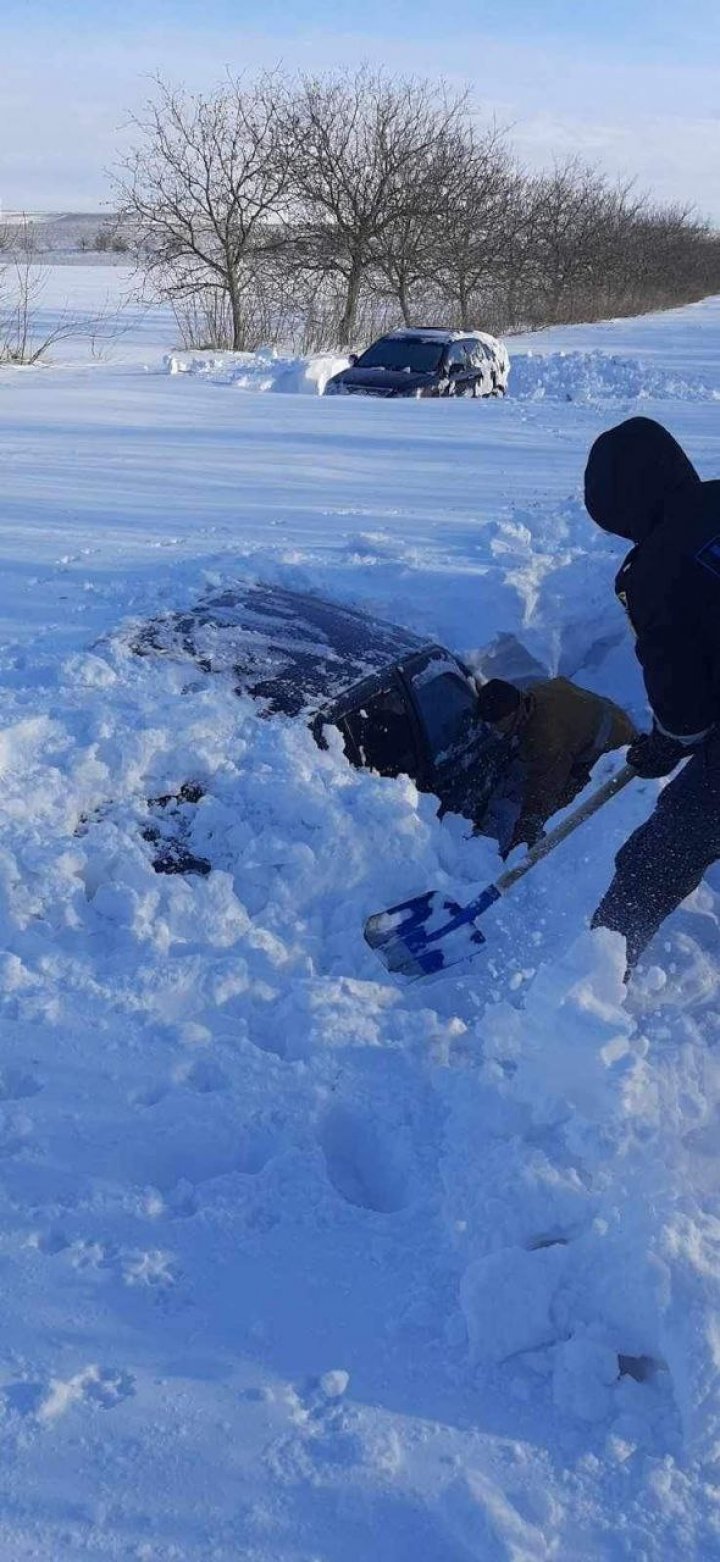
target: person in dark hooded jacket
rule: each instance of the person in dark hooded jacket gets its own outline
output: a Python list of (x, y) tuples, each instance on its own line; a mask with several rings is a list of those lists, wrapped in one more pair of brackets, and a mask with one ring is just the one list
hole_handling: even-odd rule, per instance
[(616, 579), (616, 592), (630, 618), (653, 718), (652, 730), (638, 737), (628, 750), (628, 761), (643, 778), (668, 776), (684, 759), (689, 761), (662, 792), (652, 817), (630, 837), (617, 855), (614, 880), (595, 913), (591, 925), (613, 928), (626, 938), (628, 965), (632, 966), (667, 916), (696, 888), (704, 873), (720, 853), (720, 482), (701, 482), (689, 459), (667, 430), (655, 421), (637, 416), (600, 435), (590, 451), (585, 474), (585, 502), (591, 518), (604, 529), (634, 544)]

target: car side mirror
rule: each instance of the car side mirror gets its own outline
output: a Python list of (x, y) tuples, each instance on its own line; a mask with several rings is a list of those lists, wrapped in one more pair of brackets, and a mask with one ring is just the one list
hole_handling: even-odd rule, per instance
[(353, 352), (353, 353), (348, 354), (348, 359), (349, 367), (353, 367), (357, 364), (358, 358), (358, 354)]
[(462, 372), (463, 366), (461, 363), (455, 361), (450, 363), (447, 368), (447, 373), (451, 376), (457, 375)]

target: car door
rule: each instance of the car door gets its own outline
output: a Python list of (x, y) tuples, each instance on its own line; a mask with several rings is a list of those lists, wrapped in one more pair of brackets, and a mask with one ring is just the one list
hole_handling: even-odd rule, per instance
[(424, 755), (415, 710), (402, 681), (390, 674), (381, 686), (375, 686), (366, 693), (359, 693), (357, 702), (336, 722), (343, 736), (347, 757), (359, 767), (372, 769), (383, 775), (394, 776), (407, 774), (419, 784), (424, 766)]
[(477, 821), (482, 817), (490, 795), (509, 757), (506, 742), (478, 717), (476, 693), (470, 679), (450, 653), (439, 647), (404, 664), (403, 671), (416, 711), (425, 747), (425, 785), (439, 796), (445, 810), (460, 812)]
[(485, 345), (477, 339), (472, 339), (465, 344), (467, 349), (472, 370), (472, 377), (476, 395), (490, 395), (494, 387), (495, 380), (494, 367), (491, 353)]
[(448, 377), (448, 395), (459, 395), (468, 394), (472, 388), (472, 375), (465, 342), (455, 341), (449, 347), (446, 359), (446, 373)]

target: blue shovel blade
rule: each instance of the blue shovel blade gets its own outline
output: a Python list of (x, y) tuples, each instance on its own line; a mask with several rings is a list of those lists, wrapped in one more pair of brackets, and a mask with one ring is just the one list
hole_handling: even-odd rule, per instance
[(497, 891), (492, 888), (468, 907), (464, 908), (440, 892), (428, 892), (371, 916), (365, 924), (364, 935), (367, 942), (390, 972), (412, 977), (437, 973), (473, 955), (485, 941), (483, 933), (474, 924), (474, 916), (478, 916), (497, 898)]

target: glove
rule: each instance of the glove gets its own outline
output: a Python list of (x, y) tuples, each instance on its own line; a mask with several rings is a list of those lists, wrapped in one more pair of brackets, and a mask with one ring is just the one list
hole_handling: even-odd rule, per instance
[(627, 753), (627, 761), (642, 779), (653, 779), (663, 777), (671, 773), (681, 761), (689, 755), (691, 748), (678, 740), (662, 733), (656, 726), (648, 733), (643, 733), (636, 737), (629, 747)]

